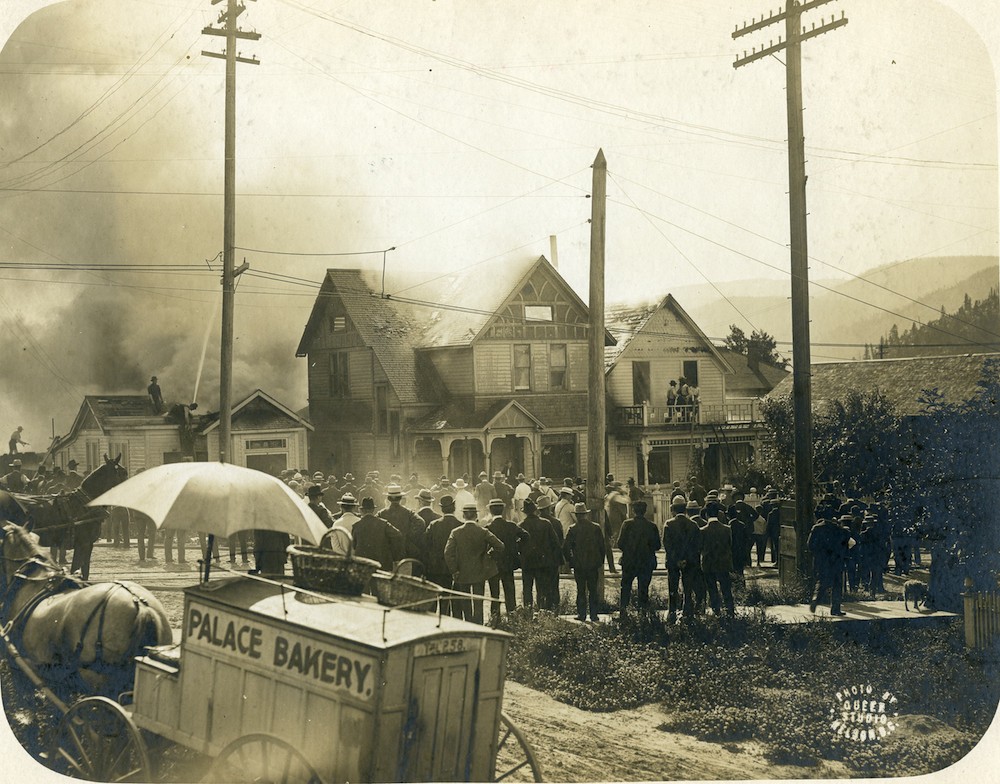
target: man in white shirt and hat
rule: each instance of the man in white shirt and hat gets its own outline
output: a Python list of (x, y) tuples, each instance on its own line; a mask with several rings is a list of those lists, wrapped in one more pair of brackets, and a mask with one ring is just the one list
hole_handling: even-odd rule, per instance
[(572, 486), (563, 486), (559, 491), (559, 500), (555, 503), (554, 513), (562, 528), (564, 538), (571, 527), (576, 523), (575, 512), (574, 491)]
[(356, 513), (358, 503), (354, 495), (346, 493), (340, 498), (339, 505), (341, 510), (339, 514), (334, 515), (334, 522), (351, 533), (354, 525), (360, 518)]
[(453, 486), (455, 490), (453, 497), (455, 502), (456, 508), (463, 510), (469, 503), (476, 507), (476, 500), (473, 494), (469, 491), (467, 482), (462, 478), (458, 478), (455, 482)]
[(524, 518), (523, 503), (529, 496), (531, 489), (523, 473), (519, 473), (516, 479), (517, 483), (514, 489), (513, 502), (512, 519), (516, 522), (521, 522)]

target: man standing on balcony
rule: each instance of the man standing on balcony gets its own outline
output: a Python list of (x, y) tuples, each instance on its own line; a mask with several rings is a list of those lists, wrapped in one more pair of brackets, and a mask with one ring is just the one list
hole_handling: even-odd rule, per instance
[(666, 418), (668, 422), (674, 421), (673, 420), (677, 403), (677, 398), (678, 394), (677, 389), (677, 383), (674, 379), (669, 382), (669, 387), (667, 393), (667, 402)]

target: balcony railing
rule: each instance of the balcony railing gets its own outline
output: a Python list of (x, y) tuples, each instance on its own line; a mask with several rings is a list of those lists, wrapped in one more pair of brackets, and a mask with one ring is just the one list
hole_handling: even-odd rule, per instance
[(654, 427), (689, 426), (693, 424), (708, 425), (753, 424), (761, 421), (760, 402), (757, 398), (744, 398), (720, 404), (700, 404), (696, 406), (656, 406), (645, 404), (617, 407), (614, 411), (614, 424), (626, 427)]

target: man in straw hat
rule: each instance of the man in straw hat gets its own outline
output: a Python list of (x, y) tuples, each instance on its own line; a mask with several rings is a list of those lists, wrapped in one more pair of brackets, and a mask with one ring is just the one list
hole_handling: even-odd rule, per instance
[[(402, 535), (402, 557), (415, 559), (420, 562), (422, 570), (425, 558), (424, 553), (424, 537), (426, 529), (426, 524), (423, 518), (413, 511), (402, 505), (404, 494), (402, 487), (397, 484), (391, 484), (386, 487), (388, 506), (378, 512), (378, 516), (393, 525)], [(412, 572), (414, 574), (423, 574), (421, 570)]]
[(585, 621), (589, 610), (591, 621), (599, 621), (598, 584), (600, 569), (605, 556), (604, 536), (600, 526), (590, 520), (590, 513), (585, 504), (576, 503), (573, 511), (574, 523), (567, 532), (563, 546), (563, 552), (567, 561), (573, 569), (576, 585), (576, 620)]

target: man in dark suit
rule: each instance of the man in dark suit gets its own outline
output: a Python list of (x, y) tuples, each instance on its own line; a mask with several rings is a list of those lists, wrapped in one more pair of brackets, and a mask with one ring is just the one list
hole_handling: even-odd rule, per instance
[(378, 516), (392, 524), (400, 533), (402, 537), (402, 557), (414, 559), (420, 562), (420, 568), (411, 572), (416, 575), (422, 575), (424, 566), (424, 536), (426, 528), (426, 524), (423, 518), (413, 511), (402, 505), (404, 495), (402, 487), (397, 484), (390, 484), (387, 488), (387, 494), (388, 506), (379, 512)]
[(366, 496), (361, 503), (362, 516), (354, 525), (351, 531), (354, 538), (355, 556), (379, 561), (383, 570), (391, 571), (395, 561), (401, 558), (403, 550), (403, 537), (391, 523), (375, 515), (375, 503), (372, 497)]
[(665, 522), (663, 531), (662, 540), (665, 553), (665, 563), (668, 573), (669, 608), (668, 622), (673, 624), (676, 620), (678, 605), (678, 587), (683, 585), (683, 616), (688, 619), (694, 616), (695, 606), (696, 583), (699, 576), (700, 552), (700, 530), (697, 524), (685, 514), (686, 502), (682, 495), (677, 495), (672, 499), (671, 510), (673, 517)]
[[(461, 526), (463, 522), (455, 516), (455, 501), (451, 495), (442, 495), (439, 500), (443, 515), (433, 520), (429, 523), (424, 536), (425, 572), (427, 579), (447, 589), (451, 589), (453, 584), (452, 574), (444, 558), (445, 547), (452, 531)], [(458, 607), (452, 604), (448, 599), (441, 598), (441, 612), (457, 615)]]
[(656, 525), (644, 517), (648, 506), (644, 501), (637, 501), (634, 506), (634, 517), (624, 521), (616, 544), (621, 553), (621, 591), (620, 608), (622, 613), (626, 612), (630, 602), (633, 582), (638, 581), (637, 592), (638, 603), (641, 609), (649, 605), (649, 587), (656, 564), (656, 553), (660, 548), (660, 536)]
[[(711, 606), (716, 617), (721, 615), (723, 600), (729, 617), (733, 617), (735, 612), (730, 573), (733, 569), (732, 530), (720, 519), (723, 515), (720, 502), (709, 502), (702, 513), (707, 519), (707, 524), (701, 531), (701, 563)], [(720, 602), (720, 589), (722, 596)]]
[[(491, 519), (486, 528), (504, 544), (503, 553), (494, 553), (494, 558), (499, 572), (488, 579), (492, 599), (499, 599), (501, 584), (503, 587), (504, 601), (508, 615), (514, 611), (516, 607), (514, 572), (520, 565), (520, 553), (521, 543), (527, 540), (528, 535), (521, 527), (504, 517), (505, 503), (500, 497), (489, 500), (488, 507)], [(498, 602), (492, 602), (491, 625), (495, 625), (499, 622), (500, 610)]]
[(425, 522), (425, 528), (442, 516), (432, 509), (432, 505), (435, 500), (435, 497), (431, 489), (423, 488), (415, 495), (418, 506), (416, 513)]
[[(497, 574), (496, 555), (502, 556), (505, 548), (502, 542), (488, 530), (477, 523), (477, 504), (473, 502), (463, 506), (463, 524), (451, 532), (444, 550), (444, 558), (452, 574), (454, 591), (483, 596), (485, 582)], [(483, 600), (466, 597), (452, 598), (453, 606), (457, 605), (459, 609), (457, 616), (474, 623), (482, 624), (484, 619), (483, 610)]]
[[(845, 559), (848, 554), (850, 533), (846, 525), (833, 519), (832, 511), (823, 513), (832, 515), (822, 519), (812, 527), (806, 545), (813, 554), (816, 582), (815, 591), (810, 603), (810, 612), (815, 612), (818, 604), (822, 601), (827, 590), (831, 590), (831, 615), (838, 616), (846, 615), (841, 608), (843, 588), (843, 574)], [(851, 522), (849, 516), (845, 516), (847, 523)]]
[(577, 620), (585, 622), (589, 608), (591, 621), (599, 621), (598, 584), (601, 566), (605, 556), (604, 534), (599, 525), (590, 519), (590, 512), (584, 503), (576, 503), (573, 510), (575, 521), (566, 534), (563, 546), (563, 552), (566, 560), (573, 569), (576, 585), (576, 596)]
[(521, 554), (522, 588), (524, 606), (530, 610), (534, 606), (533, 591), (537, 587), (538, 609), (554, 609), (550, 604), (551, 595), (546, 589), (546, 578), (549, 572), (553, 570), (557, 572), (561, 558), (559, 540), (552, 524), (546, 519), (539, 517), (535, 503), (527, 498), (523, 504), (524, 519), (520, 525), (528, 535), (527, 541), (522, 543)]

